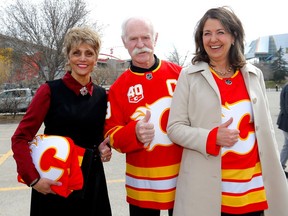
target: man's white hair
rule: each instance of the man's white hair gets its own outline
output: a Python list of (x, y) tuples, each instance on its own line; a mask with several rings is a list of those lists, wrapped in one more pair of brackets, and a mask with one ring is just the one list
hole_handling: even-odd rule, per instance
[(142, 21), (146, 23), (149, 27), (152, 34), (153, 41), (157, 40), (156, 39), (157, 34), (156, 33), (154, 26), (150, 19), (146, 18), (148, 17), (132, 16), (134, 17), (130, 17), (124, 20), (122, 24), (122, 32), (121, 36), (124, 41), (126, 41), (126, 27), (129, 21), (136, 20)]

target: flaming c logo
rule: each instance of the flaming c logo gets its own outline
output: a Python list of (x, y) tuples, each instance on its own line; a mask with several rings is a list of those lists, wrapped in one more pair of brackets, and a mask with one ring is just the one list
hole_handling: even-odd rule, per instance
[(255, 143), (256, 138), (255, 134), (255, 130), (253, 124), (254, 118), (252, 109), (251, 104), (249, 100), (243, 100), (245, 101), (241, 101), (234, 104), (226, 104), (222, 108), (222, 122), (226, 122), (230, 117), (233, 117), (233, 121), (231, 125), (230, 124), (228, 128), (238, 129), (240, 132), (239, 140), (238, 141), (234, 146), (230, 147), (223, 147), (222, 150), (222, 155), (224, 155), (228, 152), (233, 152), (239, 154), (245, 154), (249, 153), (252, 149)]
[(57, 180), (61, 178), (64, 172), (62, 168), (57, 167), (57, 165), (53, 165), (51, 158), (53, 158), (63, 162), (67, 161), (70, 151), (70, 145), (68, 140), (63, 137), (59, 136), (45, 135), (37, 135), (30, 143), (31, 155), (36, 168), (40, 174), (41, 177), (48, 178), (53, 180)]
[(151, 110), (151, 116), (149, 122), (153, 123), (154, 125), (155, 133), (155, 137), (150, 144), (146, 144), (147, 151), (151, 151), (158, 145), (167, 146), (172, 145), (172, 141), (168, 138), (166, 130), (166, 127), (172, 98), (170, 97), (163, 97), (158, 100), (152, 104), (150, 105), (143, 106), (136, 109), (136, 111), (132, 114), (131, 119), (135, 120), (139, 120), (143, 119), (145, 115), (147, 110)]

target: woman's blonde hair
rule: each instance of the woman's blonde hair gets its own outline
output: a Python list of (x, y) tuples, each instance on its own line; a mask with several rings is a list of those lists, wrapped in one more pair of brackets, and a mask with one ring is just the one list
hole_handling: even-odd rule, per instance
[[(101, 45), (101, 40), (99, 34), (95, 31), (88, 27), (74, 27), (70, 29), (69, 29), (66, 34), (64, 38), (63, 49), (62, 51), (67, 62), (68, 62), (68, 57), (69, 53), (73, 47), (76, 47), (83, 43), (87, 44), (91, 46), (95, 52), (98, 59)], [(68, 63), (66, 63), (65, 68), (67, 70), (71, 70), (71, 69)]]

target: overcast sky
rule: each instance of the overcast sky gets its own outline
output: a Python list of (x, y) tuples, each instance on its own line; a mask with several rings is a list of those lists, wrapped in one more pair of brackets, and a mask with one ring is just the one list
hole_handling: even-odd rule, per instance
[[(173, 49), (174, 45), (183, 57), (187, 52), (194, 53), (194, 40), (193, 35), (195, 25), (209, 8), (221, 6), (230, 6), (242, 22), (245, 30), (247, 42), (256, 39), (261, 36), (288, 33), (287, 14), (287, 8), (284, 4), (286, 0), (274, 0), (270, 1), (258, 0), (201, 0), (197, 1), (187, 0), (105, 0), (85, 0), (91, 12), (91, 17), (92, 21), (97, 21), (106, 26), (103, 37), (102, 53), (110, 54), (110, 48), (114, 48), (114, 56), (122, 58), (129, 58), (127, 52), (123, 47), (121, 39), (121, 24), (124, 19), (134, 15), (147, 16), (152, 20), (158, 33), (158, 41), (156, 46), (155, 53), (161, 58), (165, 58)], [(15, 1), (16, 0), (0, 0), (1, 5)], [(30, 0), (38, 2), (41, 0)]]
[(143, 1), (131, 0), (86, 0), (91, 8), (93, 17), (94, 18), (107, 26), (104, 32), (102, 52), (109, 53), (110, 48), (114, 47), (114, 54), (122, 58), (127, 57), (126, 52), (122, 46), (122, 42), (120, 37), (121, 33), (121, 24), (124, 19), (130, 16), (136, 15), (147, 16), (153, 21), (159, 34), (157, 45), (155, 51), (159, 57), (164, 58), (172, 51), (174, 45), (183, 55), (188, 51), (194, 53), (194, 40), (193, 38), (194, 28), (197, 22), (204, 14), (207, 10), (213, 7), (224, 6), (230, 6), (241, 20), (245, 30), (246, 36), (246, 41), (254, 40), (261, 36), (276, 34), (288, 33), (287, 16), (287, 8), (284, 4), (285, 0), (274, 0), (270, 1), (256, 0), (201, 0), (197, 1), (185, 0), (168, 0), (164, 1), (156, 0), (147, 0)]

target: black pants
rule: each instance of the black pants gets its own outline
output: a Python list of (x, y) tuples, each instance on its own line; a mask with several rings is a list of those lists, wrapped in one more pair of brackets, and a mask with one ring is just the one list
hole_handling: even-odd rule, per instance
[(221, 216), (263, 216), (263, 211), (257, 211), (259, 212), (254, 212), (243, 214), (233, 214), (221, 213)]
[[(130, 216), (160, 216), (160, 210), (156, 209), (153, 209), (143, 208), (133, 205), (129, 204), (129, 206)], [(168, 210), (169, 216), (172, 216), (173, 212), (173, 209), (170, 209)]]

